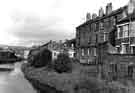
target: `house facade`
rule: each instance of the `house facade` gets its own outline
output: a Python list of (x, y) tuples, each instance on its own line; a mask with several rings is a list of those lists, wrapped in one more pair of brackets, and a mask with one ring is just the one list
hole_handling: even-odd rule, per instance
[[(77, 50), (76, 48), (77, 54), (77, 58), (83, 63), (90, 63), (97, 62), (98, 55), (99, 53), (98, 48), (98, 44), (100, 44), (106, 42), (110, 42), (111, 45), (115, 47), (115, 40), (116, 34), (117, 28), (116, 30), (117, 24), (117, 22), (124, 17), (123, 12), (126, 11), (127, 11), (127, 6), (122, 7), (116, 10), (113, 10), (112, 7), (112, 3), (108, 3), (106, 7), (106, 9), (105, 14), (103, 9), (102, 7), (99, 11), (99, 15), (97, 16), (94, 14), (93, 13), (91, 20), (89, 17), (89, 21), (87, 18), (87, 21), (76, 28), (76, 44)], [(113, 34), (110, 34), (111, 33)]]
[(64, 47), (64, 50), (67, 51), (68, 54), (70, 58), (75, 58), (76, 56), (76, 50), (75, 52), (76, 46), (76, 39), (74, 37), (73, 39), (67, 40), (63, 43)]
[(135, 13), (132, 14), (128, 16), (127, 16), (121, 20), (119, 22), (118, 20), (117, 27), (117, 31), (116, 42), (116, 46), (115, 46), (117, 49), (118, 53), (123, 54), (135, 54)]
[(116, 10), (112, 10), (112, 5), (110, 2), (106, 7), (106, 11), (105, 14), (102, 8), (99, 10), (99, 14), (97, 17), (94, 13), (90, 19), (90, 14), (87, 15), (87, 21), (76, 28), (76, 45), (77, 57), (80, 61), (81, 63), (94, 64), (99, 64), (95, 66), (99, 66), (98, 70), (102, 77), (106, 79), (112, 80), (113, 79), (132, 78), (134, 78), (135, 80), (135, 55), (134, 57), (135, 51), (135, 14), (134, 10), (131, 14), (128, 14), (128, 7), (130, 6), (125, 6), (120, 8)]
[(61, 40), (58, 42), (54, 41), (50, 41), (47, 43), (39, 47), (43, 47), (48, 49), (51, 50), (52, 54), (52, 59), (56, 59), (57, 57), (60, 53), (64, 53), (68, 54), (70, 58), (74, 58), (75, 56), (75, 47), (76, 39), (70, 39), (72, 40), (67, 40), (64, 42), (61, 41)]

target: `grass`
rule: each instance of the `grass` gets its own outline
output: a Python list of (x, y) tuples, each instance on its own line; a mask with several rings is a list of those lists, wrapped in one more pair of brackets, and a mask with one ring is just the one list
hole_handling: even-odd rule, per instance
[(91, 73), (97, 73), (97, 70), (96, 72), (95, 67), (83, 66), (78, 63), (73, 63), (72, 66), (73, 68), (71, 73), (62, 73), (60, 74), (51, 69), (48, 69), (48, 67), (36, 68), (28, 66), (26, 65), (28, 64), (24, 64), (22, 67), (24, 74), (31, 79), (36, 80), (43, 84), (48, 85), (51, 87), (53, 87), (57, 89), (58, 90), (63, 91), (63, 93), (110, 93), (108, 92), (101, 92), (102, 89), (107, 89), (105, 88), (109, 89), (109, 86), (103, 81), (97, 78), (94, 77), (96, 76), (92, 76)]

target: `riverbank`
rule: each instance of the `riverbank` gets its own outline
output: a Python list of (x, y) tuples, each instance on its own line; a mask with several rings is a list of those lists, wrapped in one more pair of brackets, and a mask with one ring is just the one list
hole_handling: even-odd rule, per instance
[[(127, 90), (125, 88), (117, 87), (116, 85), (108, 83), (104, 81), (94, 77), (90, 76), (92, 68), (85, 66), (85, 67), (78, 64), (74, 64), (74, 68), (72, 72), (73, 73), (65, 73), (61, 74), (57, 73), (56, 72), (52, 70), (48, 70), (48, 68), (46, 67), (40, 68), (36, 68), (26, 65), (28, 64), (23, 64), (22, 67), (22, 71), (24, 72), (25, 78), (27, 78), (36, 89), (40, 91), (39, 93), (89, 93), (93, 92), (94, 93), (127, 93)], [(109, 92), (109, 91), (113, 91), (114, 92)]]
[[(75, 93), (75, 89), (79, 88), (79, 87), (83, 87), (83, 86), (83, 84), (81, 84), (89, 80), (89, 81), (94, 85), (91, 85), (91, 86), (100, 87), (99, 85), (103, 84), (102, 83), (91, 77), (91, 78), (86, 77), (88, 76), (82, 75), (84, 74), (83, 72), (85, 71), (81, 71), (81, 66), (80, 68), (79, 66), (80, 70), (76, 67), (74, 65), (74, 71), (73, 69), (72, 73), (65, 73), (61, 74), (57, 73), (56, 72), (52, 70), (53, 71), (47, 71), (49, 70), (45, 67), (41, 68), (35, 68), (27, 66), (27, 64), (24, 64), (22, 67), (23, 73), (24, 71), (25, 77), (35, 86), (33, 87), (38, 87), (37, 85), (41, 86), (39, 85), (49, 86), (51, 90), (52, 88), (55, 89), (57, 91), (61, 91), (63, 93)], [(37, 82), (37, 84), (36, 86), (34, 82)], [(40, 86), (41, 90), (43, 89)], [(86, 91), (90, 91), (89, 89)], [(96, 81), (97, 83), (97, 84), (95, 83)], [(84, 86), (84, 88), (85, 87), (87, 86)], [(82, 86), (79, 86), (81, 85), (82, 85)], [(55, 93), (54, 91), (53, 93)], [(90, 80), (89, 79), (90, 79), (92, 80)]]

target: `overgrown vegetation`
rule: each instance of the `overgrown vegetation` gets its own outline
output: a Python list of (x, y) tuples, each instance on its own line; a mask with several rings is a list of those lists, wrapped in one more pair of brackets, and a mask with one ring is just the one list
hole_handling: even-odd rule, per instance
[[(36, 49), (32, 51), (31, 52), (29, 55), (29, 59), (28, 57), (29, 63), (31, 65), (26, 64), (22, 66), (22, 71), (24, 72), (25, 78), (26, 76), (29, 80), (34, 80), (38, 81), (36, 86), (38, 86), (41, 84), (48, 86), (48, 93), (58, 93), (56, 92), (51, 92), (52, 88), (56, 90), (62, 91), (62, 93), (128, 93), (126, 92), (122, 92), (126, 90), (122, 88), (120, 89), (118, 85), (117, 87), (117, 82), (116, 84), (114, 83), (111, 84), (98, 78), (98, 70), (96, 64), (95, 66), (81, 65), (79, 62), (79, 60), (72, 58), (74, 59), (68, 58), (70, 57), (66, 54), (60, 53), (57, 58), (53, 63), (52, 60), (52, 56), (51, 51), (50, 51), (47, 49)], [(46, 89), (45, 87), (41, 86), (40, 85), (39, 89)], [(51, 68), (49, 68), (50, 64), (48, 63), (52, 63), (51, 66)], [(40, 93), (45, 93), (44, 91)], [(67, 72), (71, 72), (72, 73), (67, 73)], [(34, 68), (37, 67), (39, 68)], [(111, 57), (110, 59), (112, 59)], [(34, 81), (30, 81), (32, 82)]]
[[(100, 89), (99, 91), (96, 89), (104, 88), (105, 85), (104, 82), (103, 82), (99, 80), (94, 77), (92, 77), (89, 75), (88, 74), (90, 73), (84, 73), (89, 71), (91, 70), (88, 66), (84, 66), (78, 63), (74, 63), (72, 64), (74, 68), (73, 68), (71, 73), (58, 73), (54, 71), (50, 71), (46, 70), (46, 67), (41, 68), (25, 67), (23, 69), (24, 72), (26, 77), (32, 80), (38, 80), (39, 82), (39, 84), (37, 83), (38, 86), (41, 82), (41, 84), (47, 85), (54, 88), (59, 91), (64, 91), (61, 93), (109, 93), (107, 92), (100, 92)], [(44, 87), (41, 86), (40, 88), (42, 89), (43, 88), (44, 90)], [(55, 93), (57, 92), (47, 92), (50, 93)], [(43, 92), (41, 93), (46, 93), (44, 92)], [(97, 90), (96, 92), (94, 91)], [(49, 90), (51, 91), (51, 89)]]
[(54, 70), (55, 68), (56, 72), (60, 73), (67, 72), (71, 72), (72, 70), (72, 61), (67, 54), (61, 53), (60, 53), (57, 58), (58, 59), (54, 60), (53, 64), (54, 62), (53, 66), (54, 64)]

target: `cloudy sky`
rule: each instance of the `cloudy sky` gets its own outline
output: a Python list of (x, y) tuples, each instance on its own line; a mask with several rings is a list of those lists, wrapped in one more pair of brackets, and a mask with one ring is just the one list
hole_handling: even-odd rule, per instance
[(106, 5), (106, 4), (110, 2), (114, 3), (113, 4), (113, 9), (116, 9), (125, 5), (128, 3), (128, 0), (0, 0), (0, 44), (19, 45), (31, 45), (33, 41), (34, 42), (46, 42), (50, 40), (52, 40), (69, 39), (75, 37), (75, 27), (84, 22), (85, 20), (85, 14), (88, 12), (94, 13), (98, 13), (98, 9), (102, 6), (104, 9)]

